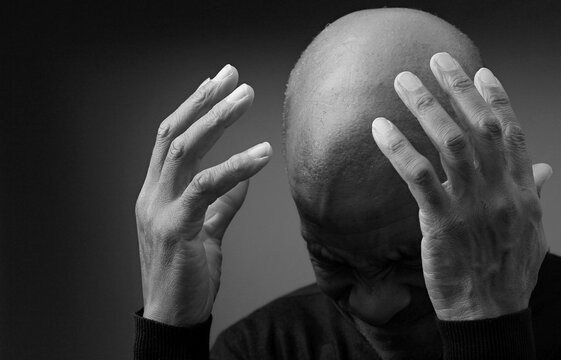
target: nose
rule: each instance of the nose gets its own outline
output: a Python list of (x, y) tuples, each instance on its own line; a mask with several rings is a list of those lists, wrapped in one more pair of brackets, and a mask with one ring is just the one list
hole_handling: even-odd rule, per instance
[(348, 302), (349, 307), (353, 314), (361, 319), (374, 326), (381, 326), (385, 324), (395, 315), (408, 306), (411, 300), (411, 294), (409, 286), (396, 282), (392, 282), (391, 279), (386, 279), (375, 284), (356, 283), (350, 292)]

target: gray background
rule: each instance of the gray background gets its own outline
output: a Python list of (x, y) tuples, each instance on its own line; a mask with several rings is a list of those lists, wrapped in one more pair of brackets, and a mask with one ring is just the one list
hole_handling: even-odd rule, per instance
[(159, 123), (208, 76), (212, 77), (226, 62), (238, 67), (241, 81), (252, 85), (257, 95), (251, 111), (229, 130), (205, 160), (207, 165), (219, 163), (234, 153), (266, 139), (276, 152), (270, 164), (253, 179), (245, 205), (228, 231), (224, 243), (223, 283), (215, 306), (212, 339), (227, 326), (253, 310), (280, 295), (314, 280), (299, 229), (296, 211), (289, 194), (282, 155), (281, 116), (285, 81), (300, 52), (327, 23), (357, 9), (390, 5), (412, 6), (432, 11), (461, 28), (480, 48), (485, 61), (505, 86), (528, 135), (528, 141), (534, 162), (548, 162), (557, 172), (543, 190), (544, 223), (552, 252), (561, 253), (561, 182), (560, 107), (561, 53), (559, 9), (550, 1), (530, 5), (519, 2), (466, 2), (406, 1), (396, 2), (358, 1), (335, 5), (325, 2), (285, 2), (268, 7), (252, 0), (243, 4), (210, 1), (204, 5), (165, 6), (139, 2), (137, 6), (67, 3), (30, 10), (25, 4), (13, 10), (18, 23), (11, 37), (8, 61), (8, 111), (2, 145), (3, 216), (1, 249), (0, 357), (23, 359), (130, 359), (133, 338), (132, 313), (142, 306), (142, 298), (134, 213), (134, 204), (146, 171), (155, 132)]

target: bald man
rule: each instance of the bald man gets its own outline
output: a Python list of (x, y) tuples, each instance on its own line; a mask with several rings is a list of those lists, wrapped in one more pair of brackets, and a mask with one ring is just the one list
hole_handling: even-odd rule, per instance
[[(483, 64), (477, 49), (465, 35), (443, 20), (419, 11), (400, 9), (365, 10), (345, 16), (327, 27), (306, 49), (290, 75), (285, 100), (285, 151), (291, 191), (300, 215), (302, 235), (307, 245), (318, 282), (274, 301), (236, 323), (219, 336), (209, 358), (220, 359), (561, 359), (561, 258), (548, 253), (541, 222), (540, 189), (552, 172), (546, 164), (531, 165), (524, 143), (524, 136), (501, 84)], [(197, 163), (226, 129), (250, 107), (254, 91), (246, 84), (237, 87), (238, 72), (228, 65), (211, 80), (205, 81), (194, 94), (161, 124), (146, 180), (136, 206), (145, 307), (136, 315), (136, 359), (207, 359), (212, 307), (220, 284), (221, 258), (220, 245), (224, 232), (245, 198), (249, 178), (265, 166), (272, 154), (270, 145), (264, 142), (210, 169), (198, 170)]]

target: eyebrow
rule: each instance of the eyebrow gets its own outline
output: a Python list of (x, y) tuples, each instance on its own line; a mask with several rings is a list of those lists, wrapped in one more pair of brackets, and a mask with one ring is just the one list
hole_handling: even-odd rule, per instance
[(344, 257), (337, 253), (344, 250), (335, 249), (335, 250), (324, 244), (317, 242), (312, 243), (308, 243), (308, 250), (313, 257), (320, 261), (330, 262), (329, 261), (342, 263), (350, 265), (354, 267), (361, 268), (367, 267), (370, 268), (386, 268), (388, 264), (396, 261), (388, 258), (380, 259), (375, 259), (370, 256), (360, 256), (360, 254), (350, 254), (350, 258)]

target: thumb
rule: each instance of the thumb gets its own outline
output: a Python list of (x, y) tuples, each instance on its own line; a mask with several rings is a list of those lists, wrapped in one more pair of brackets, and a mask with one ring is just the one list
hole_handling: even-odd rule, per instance
[(541, 197), (541, 191), (542, 187), (549, 179), (553, 175), (553, 171), (550, 165), (542, 163), (532, 165), (534, 180), (537, 190), (538, 197)]
[(233, 188), (225, 194), (217, 199), (214, 203), (209, 206), (205, 218), (204, 227), (208, 234), (216, 239), (221, 240), (228, 226), (242, 205), (246, 197), (249, 185), (249, 179), (239, 183)]

